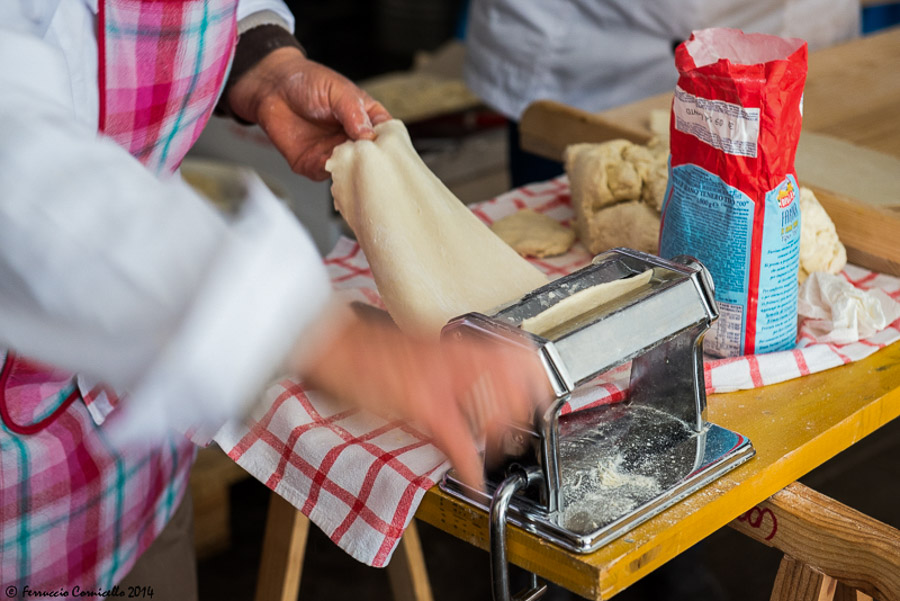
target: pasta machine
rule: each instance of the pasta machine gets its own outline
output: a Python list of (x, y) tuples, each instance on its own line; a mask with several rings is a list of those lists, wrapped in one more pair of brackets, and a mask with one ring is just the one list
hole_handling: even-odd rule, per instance
[[(718, 315), (711, 276), (694, 258), (680, 257), (669, 260), (621, 247), (596, 256), (590, 265), (531, 292), (487, 315), (472, 312), (450, 321), (443, 330), (443, 338), (482, 337), (537, 350), (555, 397), (528, 425), (512, 425), (496, 452), (486, 451), (485, 491), (473, 489), (448, 472), (439, 484), (445, 492), (490, 511), (495, 598), (509, 598), (506, 564), (505, 531), (507, 521), (574, 552), (589, 553), (617, 538), (754, 456), (754, 450), (748, 438), (707, 421), (702, 350), (703, 336)], [(570, 412), (570, 401), (607, 372), (628, 374), (627, 400)], [(538, 586), (523, 598), (539, 597)]]

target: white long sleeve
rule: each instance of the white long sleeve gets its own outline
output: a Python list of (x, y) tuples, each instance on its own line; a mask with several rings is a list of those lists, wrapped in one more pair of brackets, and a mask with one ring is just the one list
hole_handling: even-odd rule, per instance
[(727, 0), (705, 1), (667, 0), (568, 0), (560, 2), (532, 2), (521, 0), (470, 0), (464, 72), (466, 84), (489, 105), (515, 121), (532, 101), (548, 98), (589, 111), (600, 111), (673, 90), (678, 76), (674, 64), (673, 45), (689, 38), (692, 30), (714, 27), (734, 27), (749, 31), (804, 38), (812, 49), (824, 47), (859, 35), (859, 0)]
[(70, 57), (47, 39), (42, 4), (15, 0), (0, 11), (0, 346), (106, 382), (132, 394), (135, 408), (143, 403), (157, 421), (221, 420), (253, 395), (289, 351), (303, 330), (316, 319), (330, 295), (330, 286), (320, 258), (309, 236), (258, 180), (249, 179), (247, 210), (232, 224), (176, 178), (158, 181), (122, 148), (96, 134), (77, 106), (81, 83), (71, 74)]

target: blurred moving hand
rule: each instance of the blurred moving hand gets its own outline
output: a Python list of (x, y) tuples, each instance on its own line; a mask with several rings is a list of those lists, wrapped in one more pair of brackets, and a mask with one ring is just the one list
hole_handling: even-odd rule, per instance
[(511, 422), (529, 423), (539, 402), (550, 398), (550, 387), (536, 353), (495, 343), (473, 341), (431, 342), (414, 339), (400, 332), (395, 326), (354, 317), (341, 324), (321, 353), (304, 370), (304, 382), (338, 400), (350, 403), (385, 417), (404, 419), (420, 427), (433, 438), (434, 444), (447, 455), (463, 481), (476, 488), (483, 488), (483, 469), (477, 443), (483, 434), (495, 440)]
[[(407, 336), (391, 325), (354, 316), (341, 322), (312, 363), (297, 361), (295, 367), (306, 383), (331, 397), (391, 419), (404, 419), (423, 429), (452, 462), (462, 480), (474, 487), (483, 487), (483, 469), (477, 446), (482, 435), (494, 440), (512, 422), (529, 422), (539, 401), (550, 398), (549, 385), (536, 353), (503, 345), (470, 341), (447, 343), (427, 342)], [(349, 80), (330, 69), (307, 59), (298, 49), (287, 47), (275, 50), (245, 74), (230, 89), (228, 99), (232, 112), (250, 122), (259, 124), (297, 173), (320, 181), (329, 177), (323, 166), (336, 146), (350, 139), (375, 139), (373, 126), (391, 118), (386, 110)]]
[(273, 51), (240, 78), (229, 90), (228, 101), (233, 112), (246, 121), (259, 124), (296, 172), (318, 181), (328, 179), (324, 166), (334, 147), (350, 139), (375, 139), (373, 125), (389, 120), (391, 116), (384, 107), (342, 75), (320, 64), (306, 58), (300, 50), (292, 47), (285, 47)]

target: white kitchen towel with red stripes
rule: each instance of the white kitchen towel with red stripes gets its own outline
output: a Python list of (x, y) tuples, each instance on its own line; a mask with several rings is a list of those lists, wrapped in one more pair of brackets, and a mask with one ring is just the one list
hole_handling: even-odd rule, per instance
[[(427, 437), (402, 423), (390, 422), (356, 410), (348, 410), (304, 389), (299, 382), (284, 380), (270, 387), (254, 418), (242, 424), (228, 424), (214, 439), (238, 464), (301, 510), (347, 553), (368, 565), (385, 566), (426, 490), (435, 484), (449, 466), (440, 452), (430, 444)], [(843, 345), (818, 342), (801, 323), (799, 346), (791, 351), (726, 359), (707, 359), (704, 366), (707, 391), (719, 393), (773, 384), (861, 359), (900, 338), (900, 319), (866, 340)], [(519, 188), (471, 208), (486, 224), (523, 208), (531, 208), (570, 226), (573, 217), (566, 177)], [(335, 288), (360, 301), (382, 307), (372, 277), (359, 245), (350, 239), (341, 239), (325, 261)], [(565, 412), (622, 400), (626, 394), (629, 372), (626, 365), (579, 389)], [(900, 301), (900, 279), (848, 265), (842, 276), (860, 289), (878, 288)], [(565, 255), (533, 261), (553, 279), (586, 265), (592, 256), (578, 244)], [(728, 403), (728, 395), (710, 398), (710, 403)]]

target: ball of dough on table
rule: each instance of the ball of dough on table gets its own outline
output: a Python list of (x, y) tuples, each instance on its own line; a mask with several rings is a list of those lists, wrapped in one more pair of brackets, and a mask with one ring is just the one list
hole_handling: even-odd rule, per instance
[(810, 189), (801, 187), (799, 198), (801, 216), (800, 265), (799, 279), (802, 283), (810, 273), (816, 272), (839, 273), (847, 263), (846, 249), (839, 239), (833, 222)]
[(594, 254), (616, 247), (626, 247), (655, 254), (658, 250), (658, 239), (660, 223), (660, 216), (645, 203), (638, 201), (628, 201), (604, 208), (586, 219), (584, 225), (584, 230), (579, 232), (582, 243)]
[[(565, 152), (565, 170), (569, 177), (570, 181), (578, 181), (583, 183), (582, 188), (585, 192), (582, 201), (593, 210), (613, 204), (618, 200), (613, 191), (613, 186), (619, 187), (618, 182), (610, 183), (610, 171), (608, 167), (622, 162), (622, 152), (631, 143), (625, 140), (613, 140), (602, 144), (582, 143), (568, 146)], [(619, 177), (620, 173), (614, 173), (614, 177)]]
[(508, 244), (522, 256), (547, 257), (566, 253), (575, 241), (575, 232), (550, 217), (530, 209), (525, 209), (497, 220), (491, 227), (492, 231)]
[(668, 172), (668, 145), (653, 139), (647, 146), (637, 145), (625, 140), (614, 140), (597, 144), (577, 144), (567, 147), (565, 166), (569, 179), (578, 237), (593, 254), (617, 246), (625, 246), (649, 252), (656, 252), (658, 243), (659, 215), (666, 188)]
[(626, 197), (630, 200), (639, 198), (653, 207), (657, 212), (661, 211), (668, 178), (668, 146), (655, 137), (646, 146), (634, 144), (624, 149), (622, 157), (625, 162), (632, 164), (641, 181), (638, 189), (639, 193)]
[(668, 166), (666, 162), (660, 165), (658, 164), (652, 168), (644, 182), (641, 199), (648, 204), (658, 212), (661, 212), (664, 199), (667, 188), (668, 178)]
[(640, 196), (642, 187), (642, 178), (639, 174), (634, 163), (622, 160), (617, 160), (606, 165), (607, 179), (607, 183), (614, 200), (618, 201), (625, 200), (630, 200)]
[(646, 179), (649, 173), (658, 160), (649, 147), (633, 144), (624, 149), (622, 153), (622, 159), (626, 162), (632, 164), (641, 179)]

